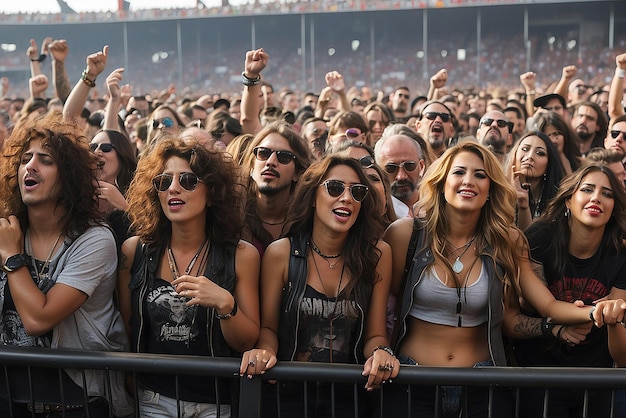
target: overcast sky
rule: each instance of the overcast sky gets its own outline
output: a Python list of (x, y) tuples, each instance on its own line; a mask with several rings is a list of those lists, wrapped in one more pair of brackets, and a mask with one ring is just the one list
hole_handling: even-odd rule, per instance
[[(0, 0), (0, 13), (14, 13), (23, 12), (32, 13), (36, 12), (51, 13), (58, 13), (60, 9), (56, 0)], [(130, 0), (131, 6), (131, 10), (135, 9), (158, 8), (186, 8), (195, 7), (197, 0)], [(72, 8), (78, 12), (85, 11), (106, 11), (117, 10), (118, 6), (118, 0), (66, 0), (66, 3)], [(221, 5), (221, 0), (203, 0), (204, 4), (210, 7)], [(231, 0), (231, 4), (235, 5), (249, 2), (252, 0)]]

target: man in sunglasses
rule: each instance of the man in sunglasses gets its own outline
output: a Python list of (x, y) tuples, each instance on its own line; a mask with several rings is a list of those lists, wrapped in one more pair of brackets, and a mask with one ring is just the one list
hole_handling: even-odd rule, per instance
[(488, 111), (480, 120), (477, 135), (477, 141), (490, 149), (502, 164), (504, 164), (508, 148), (512, 145), (512, 125), (504, 113), (496, 110)]
[(626, 156), (626, 114), (611, 121), (611, 125), (604, 140), (604, 148), (618, 151), (622, 156), (622, 160), (624, 160)]
[(452, 113), (448, 107), (441, 102), (433, 100), (425, 103), (420, 114), (420, 118), (416, 123), (416, 130), (426, 141), (430, 150), (435, 157), (440, 157), (447, 148), (448, 141), (452, 137), (454, 130), (452, 119)]
[(380, 140), (376, 143), (375, 150), (376, 161), (383, 169), (391, 185), (391, 192), (397, 217), (412, 216), (412, 208), (419, 198), (419, 184), (426, 168), (423, 152), (418, 142), (405, 133), (394, 132), (395, 124), (393, 126), (385, 130)]
[(325, 150), (328, 133), (328, 127), (326, 122), (323, 118), (314, 117), (306, 120), (301, 129), (301, 134), (309, 146), (309, 148), (315, 159), (321, 159), (325, 154)]

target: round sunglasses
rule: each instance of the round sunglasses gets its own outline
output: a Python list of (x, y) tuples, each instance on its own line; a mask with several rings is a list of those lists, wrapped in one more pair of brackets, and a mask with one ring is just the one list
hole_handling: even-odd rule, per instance
[(285, 165), (296, 159), (296, 155), (290, 151), (282, 150), (274, 150), (269, 148), (263, 147), (257, 147), (253, 149), (254, 156), (260, 161), (265, 161), (269, 159), (273, 153), (276, 153), (276, 156), (279, 163)]
[[(180, 185), (183, 189), (187, 191), (191, 191), (195, 190), (199, 182), (201, 181), (196, 174), (189, 172), (183, 172), (178, 175), (178, 180)], [(159, 192), (164, 192), (168, 190), (172, 185), (174, 176), (171, 174), (163, 173), (153, 178), (152, 182), (155, 189)]]
[[(325, 186), (327, 193), (332, 197), (338, 197), (344, 194), (346, 187), (345, 182), (338, 180), (331, 180), (329, 179), (320, 184), (320, 186)], [(348, 187), (351, 195), (353, 199), (357, 202), (361, 202), (367, 196), (368, 190), (368, 186), (361, 184), (353, 184)]]
[(416, 170), (418, 163), (415, 161), (405, 161), (399, 164), (393, 163), (387, 163), (384, 167), (385, 172), (389, 174), (394, 174), (400, 169), (398, 168), (402, 168), (407, 172), (412, 172)]
[(111, 152), (115, 147), (114, 144), (110, 143), (99, 143), (101, 144), (94, 143), (90, 143), (89, 146), (91, 151), (94, 152), (100, 149), (102, 152), (107, 153)]

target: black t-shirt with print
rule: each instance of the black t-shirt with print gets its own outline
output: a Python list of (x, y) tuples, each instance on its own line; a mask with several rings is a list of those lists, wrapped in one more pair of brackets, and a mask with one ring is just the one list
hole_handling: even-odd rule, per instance
[[(581, 300), (587, 305), (609, 294), (612, 287), (626, 290), (626, 251), (617, 252), (614, 248), (601, 249), (588, 259), (579, 259), (568, 253), (564, 273), (561, 278), (549, 270), (549, 261), (558, 257), (551, 245), (557, 233), (555, 226), (532, 224), (526, 232), (532, 260), (544, 265), (544, 274), (550, 290), (556, 299), (569, 302)], [(538, 338), (527, 340), (517, 340), (515, 346), (516, 356), (520, 366), (572, 366), (595, 367), (612, 367), (613, 361), (608, 350), (607, 329), (606, 326), (599, 329), (594, 326), (584, 342), (578, 345), (571, 347), (554, 339)]]

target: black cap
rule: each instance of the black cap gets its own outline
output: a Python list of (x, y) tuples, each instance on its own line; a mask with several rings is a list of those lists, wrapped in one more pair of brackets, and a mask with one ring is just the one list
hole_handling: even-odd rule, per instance
[(230, 108), (230, 103), (227, 99), (221, 98), (217, 100), (216, 100), (213, 106), (214, 109), (216, 109), (222, 106), (226, 106), (226, 110)]
[(563, 107), (564, 108), (566, 108), (566, 102), (563, 96), (560, 95), (555, 93), (549, 93), (551, 94), (547, 94), (537, 97), (533, 102), (534, 106), (537, 107), (541, 108), (545, 107), (550, 100), (554, 99), (558, 99)]

